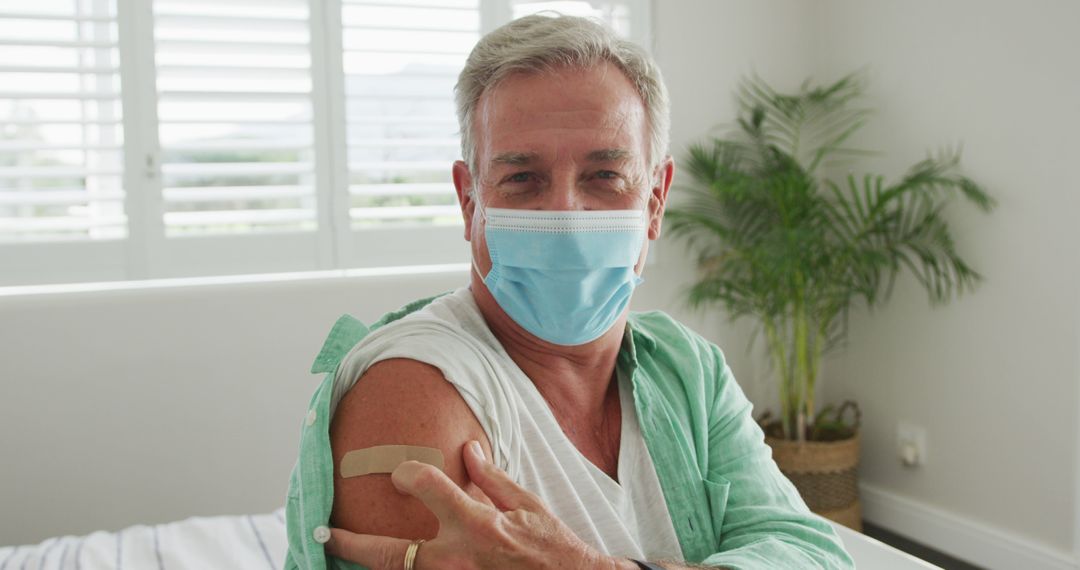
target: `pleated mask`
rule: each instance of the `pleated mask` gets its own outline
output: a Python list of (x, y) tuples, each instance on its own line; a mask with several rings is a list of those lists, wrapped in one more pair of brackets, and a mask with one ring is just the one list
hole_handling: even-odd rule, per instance
[(539, 338), (558, 345), (579, 345), (592, 341), (604, 334), (627, 308), (634, 290), (643, 280), (634, 271), (646, 236), (647, 222), (643, 210), (553, 211), (486, 208), (481, 213), (486, 219), (485, 236), (492, 266), (486, 277), (475, 269), (499, 305), (516, 323)]

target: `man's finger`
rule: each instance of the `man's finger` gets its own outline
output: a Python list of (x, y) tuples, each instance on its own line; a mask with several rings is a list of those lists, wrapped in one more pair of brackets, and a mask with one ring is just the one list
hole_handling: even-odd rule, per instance
[(405, 553), (411, 541), (395, 538), (353, 533), (342, 529), (332, 528), (331, 533), (331, 538), (325, 545), (326, 553), (335, 557), (357, 563), (372, 570), (397, 569), (403, 567)]
[(470, 478), (495, 504), (502, 511), (521, 509), (535, 511), (543, 507), (542, 502), (533, 494), (518, 485), (502, 470), (486, 459), (478, 442), (473, 441), (466, 445), (463, 453), (466, 467)]
[(425, 504), (436, 516), (442, 525), (455, 521), (461, 520), (480, 509), (488, 508), (470, 497), (442, 471), (432, 466), (414, 461), (407, 461), (400, 464), (391, 475), (391, 481), (397, 489), (415, 497)]

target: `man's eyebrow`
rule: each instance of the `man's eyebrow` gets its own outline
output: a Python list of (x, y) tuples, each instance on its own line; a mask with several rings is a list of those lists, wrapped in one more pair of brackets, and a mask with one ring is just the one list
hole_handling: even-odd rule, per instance
[(603, 149), (601, 150), (595, 150), (589, 153), (586, 158), (591, 162), (610, 162), (624, 160), (628, 159), (632, 156), (632, 152), (622, 149)]
[(539, 155), (535, 153), (517, 152), (507, 152), (496, 155), (491, 161), (496, 164), (502, 164), (516, 166), (526, 165), (538, 159)]

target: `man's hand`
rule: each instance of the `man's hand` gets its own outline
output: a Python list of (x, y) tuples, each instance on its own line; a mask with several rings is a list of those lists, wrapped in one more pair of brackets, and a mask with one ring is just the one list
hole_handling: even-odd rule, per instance
[[(626, 568), (627, 561), (607, 557), (586, 544), (550, 512), (538, 497), (515, 484), (507, 474), (485, 459), (478, 443), (474, 441), (465, 446), (463, 457), (470, 478), (487, 497), (471, 497), (442, 472), (432, 466), (410, 461), (397, 466), (390, 479), (399, 492), (418, 498), (440, 521), (437, 538), (424, 543), (417, 552), (414, 570), (434, 570), (446, 568), (471, 570), (516, 568), (527, 569), (572, 568), (607, 569)], [(364, 565), (373, 570), (397, 570), (403, 567), (405, 553), (410, 540), (354, 533), (334, 528), (326, 548), (328, 554)]]

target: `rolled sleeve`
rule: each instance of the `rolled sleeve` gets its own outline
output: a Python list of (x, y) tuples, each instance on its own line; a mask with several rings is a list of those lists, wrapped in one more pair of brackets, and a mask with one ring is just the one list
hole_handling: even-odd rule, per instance
[(771, 449), (764, 441), (764, 434), (752, 416), (752, 406), (735, 380), (718, 349), (714, 349), (720, 374), (711, 409), (709, 433), (709, 454), (706, 480), (715, 524), (719, 518), (718, 552), (703, 560), (704, 565), (743, 570), (783, 568), (802, 569), (822, 568), (832, 570), (854, 568), (854, 563), (829, 522), (809, 510), (793, 485), (779, 470), (772, 458)]

